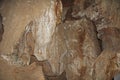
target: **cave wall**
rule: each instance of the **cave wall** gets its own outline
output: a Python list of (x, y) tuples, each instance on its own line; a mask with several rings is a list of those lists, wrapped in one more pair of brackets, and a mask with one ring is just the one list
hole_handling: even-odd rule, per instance
[[(111, 80), (119, 71), (119, 67), (120, 55), (119, 51), (120, 47), (120, 26), (119, 28), (120, 22), (120, 12), (119, 14), (120, 6), (120, 1), (118, 0), (73, 0), (43, 0), (2, 0), (0, 7), (0, 46), (0, 51), (1, 59), (8, 61), (2, 64), (8, 64), (15, 67), (17, 66), (18, 73), (13, 74), (18, 78), (22, 72), (18, 69), (22, 68), (26, 73), (23, 74), (28, 74), (27, 69), (30, 66), (37, 66), (33, 70), (38, 68), (39, 69), (35, 71), (37, 76), (37, 72), (40, 68), (41, 71), (39, 75), (42, 74), (42, 77), (47, 80)], [(26, 80), (22, 75), (21, 78)], [(43, 78), (37, 78), (38, 80)], [(32, 76), (36, 78), (36, 76)]]

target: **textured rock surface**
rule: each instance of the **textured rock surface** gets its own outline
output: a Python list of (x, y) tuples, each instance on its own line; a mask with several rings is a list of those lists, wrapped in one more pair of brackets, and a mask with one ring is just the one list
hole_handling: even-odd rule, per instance
[[(72, 15), (75, 17), (86, 17), (92, 21), (96, 27), (98, 34), (97, 34), (99, 39), (102, 41), (101, 45), (102, 51), (100, 55), (99, 55), (95, 61), (94, 67), (94, 75), (93, 79), (96, 80), (111, 80), (115, 74), (117, 74), (119, 71), (119, 54), (120, 56), (119, 52), (120, 46), (119, 48), (120, 36), (119, 25), (120, 25), (119, 21), (120, 17), (117, 16), (120, 16), (119, 10), (120, 12), (120, 1), (118, 0), (110, 1), (112, 0), (84, 0), (78, 1), (80, 0), (75, 0), (75, 7), (73, 7), (73, 11)], [(86, 4), (87, 1), (90, 4), (88, 5), (79, 5), (82, 4)]]
[[(60, 1), (52, 0), (44, 0), (40, 1), (38, 0), (34, 1), (30, 0), (17, 0), (19, 1), (14, 0), (8, 1), (6, 0), (2, 3), (0, 11), (3, 18), (3, 22), (2, 22), (4, 26), (4, 32), (2, 41), (0, 47), (0, 53), (9, 55), (12, 57), (12, 61), (10, 62), (17, 61), (18, 64), (28, 65), (30, 61), (30, 55), (34, 55), (33, 54), (37, 57), (38, 60), (46, 60), (48, 52), (46, 52), (46, 48), (47, 46), (50, 42), (53, 35), (55, 31), (56, 23), (57, 25), (60, 21), (60, 16), (62, 7)], [(14, 60), (13, 58), (14, 56)]]
[[(63, 14), (62, 11), (62, 4), (60, 0), (3, 0), (0, 6), (0, 46), (0, 53), (2, 58), (7, 60), (9, 64), (0, 58), (0, 64), (1, 62), (0, 71), (0, 80), (40, 80), (98, 80), (112, 80), (115, 74), (119, 73), (120, 69), (120, 26), (119, 28), (120, 22), (120, 12), (119, 14), (120, 8), (120, 1), (118, 0), (73, 0), (66, 1), (62, 0), (63, 4)], [(13, 75), (8, 73), (13, 72)], [(2, 76), (5, 74), (7, 77)], [(1, 67), (5, 65), (7, 67)], [(7, 69), (9, 66), (10, 70)], [(16, 64), (12, 66), (11, 64)]]
[(0, 67), (0, 80), (45, 80), (44, 75), (42, 71), (42, 67), (37, 65), (38, 64), (34, 63), (28, 66), (24, 67), (18, 67), (8, 64), (8, 62), (7, 62), (0, 57), (0, 62), (1, 66)]
[(96, 59), (100, 52), (100, 48), (98, 42), (97, 37), (95, 33), (95, 28), (92, 23), (92, 22), (84, 18), (83, 19), (76, 21), (65, 22), (67, 23), (64, 25), (66, 30), (66, 43), (68, 51), (66, 55), (67, 60), (65, 60), (67, 64), (66, 71), (68, 80), (76, 80), (83, 79), (88, 80), (88, 79), (90, 80), (92, 75), (93, 69), (92, 69), (95, 58)]

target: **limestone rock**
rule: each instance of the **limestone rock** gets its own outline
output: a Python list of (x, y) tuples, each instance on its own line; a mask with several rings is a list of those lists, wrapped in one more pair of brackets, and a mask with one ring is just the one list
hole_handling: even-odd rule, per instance
[[(83, 68), (86, 69), (86, 75), (90, 75), (90, 73), (89, 72), (93, 69), (91, 69), (93, 65), (94, 60), (96, 59), (100, 52), (100, 48), (98, 42), (97, 38), (96, 40), (97, 35), (95, 33), (95, 28), (92, 23), (88, 20), (84, 18), (83, 19), (76, 21), (68, 21), (57, 26), (53, 37), (51, 42), (48, 46), (47, 49), (48, 47), (47, 51), (49, 51), (48, 53), (52, 55), (48, 55), (48, 62), (50, 65), (53, 73), (56, 74), (60, 75), (63, 71), (66, 71), (66, 73), (68, 80), (72, 80), (76, 77), (70, 75), (75, 75), (80, 77), (83, 76), (81, 71)], [(86, 63), (87, 62), (89, 63)]]
[[(0, 69), (0, 80), (46, 80), (103, 80), (111, 80), (114, 76), (116, 74), (120, 72), (120, 26), (119, 28), (120, 22), (120, 12), (119, 14), (120, 8), (120, 0), (73, 0), (75, 1), (69, 0), (70, 4), (64, 3), (64, 0), (62, 0), (63, 4), (63, 14), (62, 11), (62, 5), (61, 0), (3, 0), (0, 4), (0, 56), (1, 54), (0, 61), (1, 64)], [(8, 61), (4, 62), (3, 58)], [(16, 65), (10, 65), (14, 63)], [(61, 20), (63, 20), (62, 22), (61, 24)], [(6, 77), (3, 76), (6, 75)]]
[(72, 15), (75, 17), (83, 17), (85, 16), (94, 22), (96, 26), (97, 30), (99, 30), (103, 28), (112, 27), (120, 28), (119, 27), (118, 25), (120, 24), (119, 22), (120, 18), (120, 17), (117, 16), (120, 16), (119, 10), (120, 12), (119, 0), (113, 0), (115, 1), (107, 0), (82, 0), (78, 1), (80, 0), (75, 0), (74, 4), (73, 11)]
[(14, 75), (16, 80), (45, 80), (45, 77), (43, 72), (42, 71), (42, 67), (41, 66), (37, 66), (36, 63), (35, 63), (31, 64), (31, 65), (27, 67), (19, 68), (14, 69)]
[(65, 60), (67, 64), (66, 69), (66, 73), (68, 80), (76, 80), (83, 79), (88, 80), (86, 79), (92, 80), (91, 75), (92, 77), (92, 67), (95, 59), (96, 59), (100, 52), (100, 47), (98, 43), (97, 36), (95, 33), (95, 28), (91, 21), (88, 20), (84, 18), (82, 19), (77, 21), (73, 21), (67, 22), (66, 23), (64, 26), (66, 31), (65, 30), (66, 34), (66, 43), (68, 51), (66, 52), (68, 52), (65, 57), (66, 57), (66, 60)]
[(61, 17), (61, 13), (62, 9), (61, 2), (56, 0), (34, 0), (36, 1), (30, 0), (13, 0), (9, 1), (5, 0), (6, 1), (3, 1), (1, 6), (0, 11), (1, 14), (3, 19), (2, 22), (4, 26), (4, 32), (2, 41), (0, 45), (0, 55), (1, 53), (4, 57), (8, 57), (9, 56), (12, 62), (16, 62), (19, 64), (24, 65), (28, 65), (30, 61), (30, 55), (34, 55), (33, 54), (37, 57), (38, 60), (46, 60), (47, 58), (46, 48), (45, 47), (50, 43), (51, 39), (51, 35), (52, 37), (55, 31), (56, 24), (60, 23)]
[(40, 66), (35, 63), (32, 64), (28, 66), (24, 67), (18, 67), (8, 64), (8, 62), (7, 62), (0, 57), (0, 64), (1, 62), (0, 71), (0, 80), (45, 80), (43, 71), (42, 70), (42, 66)]

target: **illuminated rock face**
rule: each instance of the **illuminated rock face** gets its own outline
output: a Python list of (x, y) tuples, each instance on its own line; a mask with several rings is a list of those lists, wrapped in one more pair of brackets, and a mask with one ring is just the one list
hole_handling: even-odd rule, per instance
[[(0, 45), (0, 54), (3, 59), (7, 60), (8, 63), (10, 63), (9, 65), (5, 63), (8, 67), (12, 67), (14, 63), (15, 64), (11, 71), (7, 71), (10, 72), (16, 70), (18, 71), (14, 73), (15, 78), (19, 80), (23, 79), (31, 74), (30, 79), (34, 79), (36, 80), (41, 77), (38, 76), (42, 75), (40, 80), (44, 80), (46, 77), (46, 80), (110, 80), (119, 72), (120, 52), (120, 31), (119, 27), (120, 23), (119, 24), (120, 18), (119, 7), (118, 0), (113, 1), (109, 0), (75, 0), (73, 4), (71, 3), (67, 8), (66, 4), (62, 14), (62, 4), (60, 0), (3, 0), (0, 6)], [(35, 74), (31, 75), (32, 71)], [(61, 20), (65, 20), (62, 23)], [(35, 61), (37, 63), (31, 63)], [(4, 70), (3, 72), (0, 73), (4, 74)], [(16, 65), (18, 67), (15, 69)], [(2, 71), (2, 66), (0, 68)], [(21, 74), (26, 74), (25, 76)], [(66, 15), (69, 14), (69, 17)]]
[[(25, 0), (27, 1), (22, 0), (14, 1), (16, 0), (13, 0), (9, 1), (3, 1), (2, 5), (1, 6), (1, 14), (3, 18), (3, 23), (5, 32), (4, 30), (3, 38), (1, 42), (0, 49), (0, 53), (2, 54), (10, 55), (10, 57), (14, 57), (11, 62), (14, 62), (18, 56), (17, 62), (18, 64), (29, 65), (30, 59), (30, 55), (35, 55), (39, 61), (47, 60), (48, 51), (47, 53), (46, 49), (48, 44), (50, 44), (51, 39), (53, 35), (55, 32), (56, 25), (61, 22), (60, 21), (61, 17), (60, 17), (62, 9), (62, 5), (60, 1), (52, 0), (44, 0), (40, 1), (38, 0), (34, 1), (30, 0)], [(5, 56), (3, 55), (1, 56), (4, 56), (5, 59)]]

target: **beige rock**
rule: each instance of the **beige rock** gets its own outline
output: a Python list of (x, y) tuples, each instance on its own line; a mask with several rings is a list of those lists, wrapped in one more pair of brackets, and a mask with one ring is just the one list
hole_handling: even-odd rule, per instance
[[(2, 19), (0, 16), (0, 53), (3, 59), (5, 59), (11, 64), (7, 64), (4, 60), (0, 60), (1, 65), (0, 68), (0, 80), (45, 80), (45, 78), (49, 80), (107, 80), (111, 80), (114, 76), (116, 74), (120, 71), (120, 33), (120, 29), (119, 25), (120, 25), (119, 1), (117, 0), (75, 0), (73, 7), (69, 6), (62, 11), (66, 12), (62, 14), (64, 23), (60, 23), (61, 19), (62, 5), (60, 0), (4, 0), (0, 6), (0, 12)], [(66, 20), (65, 16), (69, 11), (70, 8), (72, 12), (70, 16), (75, 19)], [(4, 34), (2, 31), (4, 27)], [(34, 59), (32, 61), (33, 55)], [(16, 65), (9, 65), (14, 64)], [(11, 74), (9, 73), (14, 72)], [(6, 77), (3, 76), (6, 75)], [(33, 62), (38, 62), (36, 63)], [(31, 57), (32, 54), (32, 58)]]
[(44, 75), (42, 70), (42, 66), (40, 66), (35, 63), (32, 64), (28, 66), (24, 67), (18, 67), (8, 64), (8, 62), (7, 62), (0, 57), (0, 64), (1, 62), (0, 71), (0, 80), (45, 80)]
[(100, 52), (100, 48), (98, 42), (97, 37), (95, 33), (95, 28), (91, 21), (88, 20), (84, 18), (83, 19), (76, 21), (65, 22), (67, 23), (64, 25), (66, 29), (66, 41), (68, 52), (65, 56), (65, 61), (67, 65), (66, 68), (66, 73), (68, 80), (80, 80), (78, 79), (87, 80), (92, 80), (92, 75), (93, 71), (92, 67), (94, 63), (95, 58), (96, 59)]
[(31, 64), (31, 65), (27, 67), (19, 68), (14, 69), (14, 72), (15, 80), (45, 80), (44, 73), (42, 71), (42, 66), (37, 66), (36, 63), (35, 63)]
[[(73, 80), (75, 77), (70, 75), (75, 75), (81, 77), (83, 72), (80, 70), (85, 69), (86, 69), (86, 75), (91, 75), (92, 73), (92, 69), (91, 69), (93, 65), (95, 59), (96, 59), (100, 52), (100, 48), (98, 43), (97, 36), (95, 33), (95, 28), (92, 23), (88, 20), (84, 18), (83, 19), (76, 21), (68, 21), (57, 26), (54, 35), (50, 44), (48, 44), (46, 52), (48, 51), (49, 55), (48, 56), (48, 63), (50, 64), (52, 71), (55, 75), (59, 75), (64, 71), (66, 71), (66, 74), (68, 78), (68, 80)], [(76, 77), (78, 79), (80, 78), (78, 78)]]
[(0, 54), (3, 54), (4, 58), (5, 56), (4, 55), (8, 55), (10, 58), (11, 60), (11, 57), (15, 57), (15, 59), (9, 61), (15, 62), (15, 61), (19, 64), (28, 65), (30, 61), (30, 55), (34, 55), (33, 54), (37, 57), (38, 60), (46, 60), (47, 58), (46, 47), (50, 42), (53, 35), (55, 31), (56, 24), (60, 23), (61, 18), (60, 14), (61, 16), (62, 7), (61, 2), (56, 0), (34, 0), (36, 1), (30, 0), (10, 0), (12, 1), (5, 0), (4, 2), (3, 0), (0, 10), (0, 12), (2, 16), (3, 20), (2, 22), (4, 26), (4, 32), (2, 41), (0, 45)]

